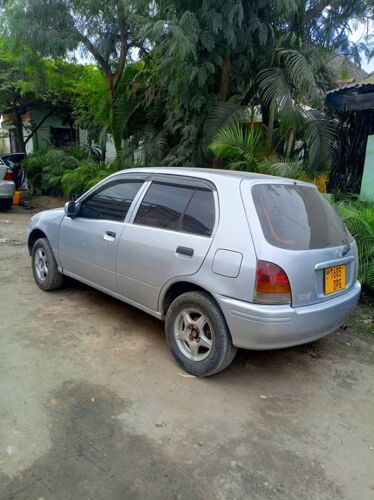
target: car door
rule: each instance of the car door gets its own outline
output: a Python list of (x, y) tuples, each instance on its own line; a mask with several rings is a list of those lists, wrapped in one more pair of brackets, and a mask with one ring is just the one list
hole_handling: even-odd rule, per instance
[(210, 247), (217, 216), (217, 197), (213, 187), (200, 182), (165, 180), (161, 177), (153, 180), (141, 201), (131, 223), (126, 223), (119, 242), (116, 269), (118, 290), (124, 297), (153, 311), (157, 310), (160, 291), (164, 284), (179, 277), (192, 275), (198, 271)]
[(115, 271), (115, 263), (118, 244), (124, 225), (124, 221), (131, 205), (145, 178), (140, 177), (128, 177), (109, 181), (101, 186), (78, 203), (78, 214), (75, 218), (64, 217), (59, 229), (59, 256), (64, 273), (113, 292), (117, 291)]

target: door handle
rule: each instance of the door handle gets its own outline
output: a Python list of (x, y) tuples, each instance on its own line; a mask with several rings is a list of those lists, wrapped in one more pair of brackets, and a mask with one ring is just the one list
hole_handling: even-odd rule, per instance
[(194, 254), (194, 249), (187, 247), (182, 246), (178, 246), (176, 250), (176, 253), (187, 256), (192, 257)]
[(116, 235), (116, 233), (112, 231), (106, 231), (104, 234), (104, 239), (108, 241), (113, 241), (115, 239)]

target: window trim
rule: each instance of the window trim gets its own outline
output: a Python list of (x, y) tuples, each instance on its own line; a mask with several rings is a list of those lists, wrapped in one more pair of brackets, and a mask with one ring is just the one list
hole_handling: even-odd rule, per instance
[[(106, 181), (95, 186), (86, 193), (85, 193), (79, 198), (77, 203), (78, 207), (78, 213), (76, 218), (87, 220), (116, 222), (122, 224), (124, 224), (129, 218), (132, 212), (132, 208), (137, 199), (139, 194), (142, 190), (146, 181), (147, 176), (129, 174), (125, 177), (119, 177), (107, 179), (103, 180)], [(111, 186), (125, 183), (130, 182), (135, 182), (137, 181), (141, 182), (139, 189), (131, 203), (126, 215), (123, 220), (118, 220), (99, 218), (92, 218), (80, 216), (80, 211), (83, 203), (101, 192)]]
[[(213, 238), (217, 230), (219, 219), (219, 202), (217, 188), (213, 183), (207, 180), (193, 177), (183, 176), (176, 176), (169, 174), (154, 174), (144, 183), (142, 193), (132, 211), (131, 216), (127, 222), (128, 223), (138, 227), (149, 228), (155, 230), (167, 231), (182, 234), (205, 238)], [(210, 190), (213, 194), (215, 217), (214, 225), (210, 235), (202, 235), (178, 229), (183, 216), (185, 213), (194, 195), (192, 195), (181, 216), (176, 229), (170, 229), (134, 223), (141, 204), (153, 182), (172, 185), (181, 185), (182, 187), (186, 187), (198, 189), (201, 188)]]

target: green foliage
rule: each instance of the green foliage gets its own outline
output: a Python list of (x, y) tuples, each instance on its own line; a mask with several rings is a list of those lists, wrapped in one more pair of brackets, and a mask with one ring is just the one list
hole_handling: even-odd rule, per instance
[(100, 129), (107, 125), (109, 121), (109, 94), (105, 78), (99, 70), (93, 66), (90, 65), (82, 67), (82, 76), (71, 83), (74, 94), (74, 106), (73, 115), (77, 126), (83, 129), (89, 130), (96, 139), (98, 137)]
[(48, 114), (52, 113), (64, 119), (70, 119), (75, 94), (73, 88), (75, 84), (79, 82), (82, 76), (83, 66), (75, 65), (59, 60), (47, 60), (34, 56), (32, 65), (27, 61), (27, 57), (9, 49), (3, 39), (0, 39), (0, 113), (10, 113), (13, 119), (14, 130), (16, 134), (16, 148), (24, 152), (27, 142), (32, 139), (33, 134), (40, 124), (43, 118), (39, 122), (35, 122), (33, 113), (31, 124), (27, 128), (26, 134), (22, 124), (22, 117), (26, 112), (42, 108), (46, 110)]
[[(46, 3), (45, 0), (14, 0), (6, 3), (5, 14), (3, 18), (3, 29), (7, 34), (13, 47), (27, 47), (33, 53), (46, 58), (60, 59), (69, 56), (75, 49), (80, 49), (81, 53), (94, 59), (104, 79), (109, 99), (104, 99), (108, 102), (109, 119), (108, 123), (117, 153), (121, 152), (124, 119), (121, 115), (122, 109), (118, 106), (119, 88), (124, 71), (132, 56), (132, 49), (144, 51), (142, 45), (147, 41), (139, 38), (139, 29), (144, 23), (144, 17), (149, 17), (154, 9), (154, 3), (141, 0), (126, 1), (108, 0), (104, 2), (93, 0), (52, 0)], [(99, 118), (103, 117), (103, 107), (99, 106)], [(81, 89), (89, 92), (87, 96), (93, 100), (89, 89)], [(127, 116), (132, 113), (127, 109)], [(87, 105), (85, 117), (87, 122)], [(131, 105), (131, 111), (135, 108)]]
[(303, 167), (301, 161), (282, 161), (278, 158), (265, 159), (265, 160), (261, 165), (261, 172), (270, 175), (277, 176), (294, 179), (297, 179), (304, 176)]
[(101, 167), (89, 160), (83, 160), (76, 169), (70, 171), (66, 170), (63, 175), (61, 181), (63, 192), (66, 196), (79, 195), (83, 193), (111, 174), (118, 170), (116, 167), (112, 166)]
[(374, 204), (367, 202), (358, 201), (354, 202), (343, 202), (337, 205), (346, 225), (357, 243), (359, 259), (359, 278), (363, 285), (374, 290)]
[(123, 73), (117, 89), (117, 97), (112, 108), (112, 113), (111, 130), (114, 144), (118, 143), (117, 152), (122, 149), (122, 141), (124, 137), (130, 135), (131, 128), (129, 125), (131, 119), (141, 105), (141, 100), (138, 99), (137, 92), (139, 84), (139, 81), (142, 76), (144, 65), (141, 61), (127, 66)]
[(85, 156), (85, 151), (77, 148), (70, 151), (66, 151), (61, 149), (45, 150), (28, 155), (22, 163), (27, 173), (30, 186), (34, 191), (55, 196), (68, 196), (81, 194), (112, 173), (119, 169), (115, 165), (101, 166)]
[(57, 195), (62, 195), (62, 186), (61, 181), (62, 177), (67, 170), (73, 170), (79, 166), (79, 161), (73, 156), (61, 150), (56, 149), (39, 151), (29, 155), (23, 160), (22, 165), (25, 169), (27, 173), (30, 185), (34, 190), (46, 194)]
[(226, 159), (229, 168), (236, 170), (254, 171), (258, 171), (259, 165), (265, 156), (265, 143), (262, 131), (261, 129), (251, 128), (241, 125), (237, 125), (230, 128), (221, 129), (216, 135), (209, 148), (216, 156)]
[(307, 159), (308, 161), (306, 167), (308, 171), (323, 170), (328, 170), (331, 164), (331, 161), (336, 150), (337, 138), (337, 133), (336, 128), (332, 122), (322, 113), (318, 114), (306, 113), (306, 117), (303, 128), (301, 130), (303, 138), (305, 142), (307, 153)]
[(235, 126), (237, 126), (243, 122), (246, 117), (246, 108), (240, 104), (228, 102), (217, 102), (210, 110), (208, 114), (205, 126), (203, 144), (204, 148), (208, 148), (218, 131)]
[[(330, 126), (321, 128), (319, 122), (307, 116), (305, 105), (320, 108), (323, 93), (333, 82), (328, 60), (334, 51), (356, 58), (364, 51), (367, 56), (373, 55), (370, 35), (356, 46), (348, 41), (353, 24), (362, 24), (373, 16), (373, 0), (335, 0), (325, 9), (323, 2), (298, 0), (235, 0), (155, 0), (106, 1), (84, 0), (13, 0), (4, 4), (3, 29), (11, 43), (27, 53), (28, 65), (40, 85), (46, 82), (56, 90), (57, 96), (71, 90), (73, 94), (72, 108), (78, 125), (88, 130), (88, 144), (90, 148), (101, 148), (100, 162), (104, 162), (106, 133), (111, 133), (119, 158), (126, 158), (126, 164), (206, 165), (210, 159), (206, 155), (206, 149), (218, 131), (248, 120), (248, 109), (260, 108), (266, 126), (268, 154), (277, 154), (293, 161), (303, 158), (304, 169), (328, 168), (333, 139)], [(66, 74), (66, 84), (57, 76), (39, 77), (38, 66), (29, 62), (45, 57), (57, 60), (72, 54), (76, 49), (82, 57), (88, 56), (96, 62), (97, 69), (91, 66), (76, 76), (61, 63), (60, 74)], [(23, 93), (28, 92), (26, 83), (20, 87)]]

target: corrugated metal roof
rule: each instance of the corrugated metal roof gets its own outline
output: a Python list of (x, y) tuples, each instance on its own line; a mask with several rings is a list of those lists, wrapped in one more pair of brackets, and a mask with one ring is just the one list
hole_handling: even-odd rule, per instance
[(361, 81), (341, 86), (326, 93), (329, 94), (340, 92), (346, 90), (358, 88), (357, 89), (364, 87), (368, 85), (374, 85), (374, 72), (369, 75), (369, 76), (362, 80)]

